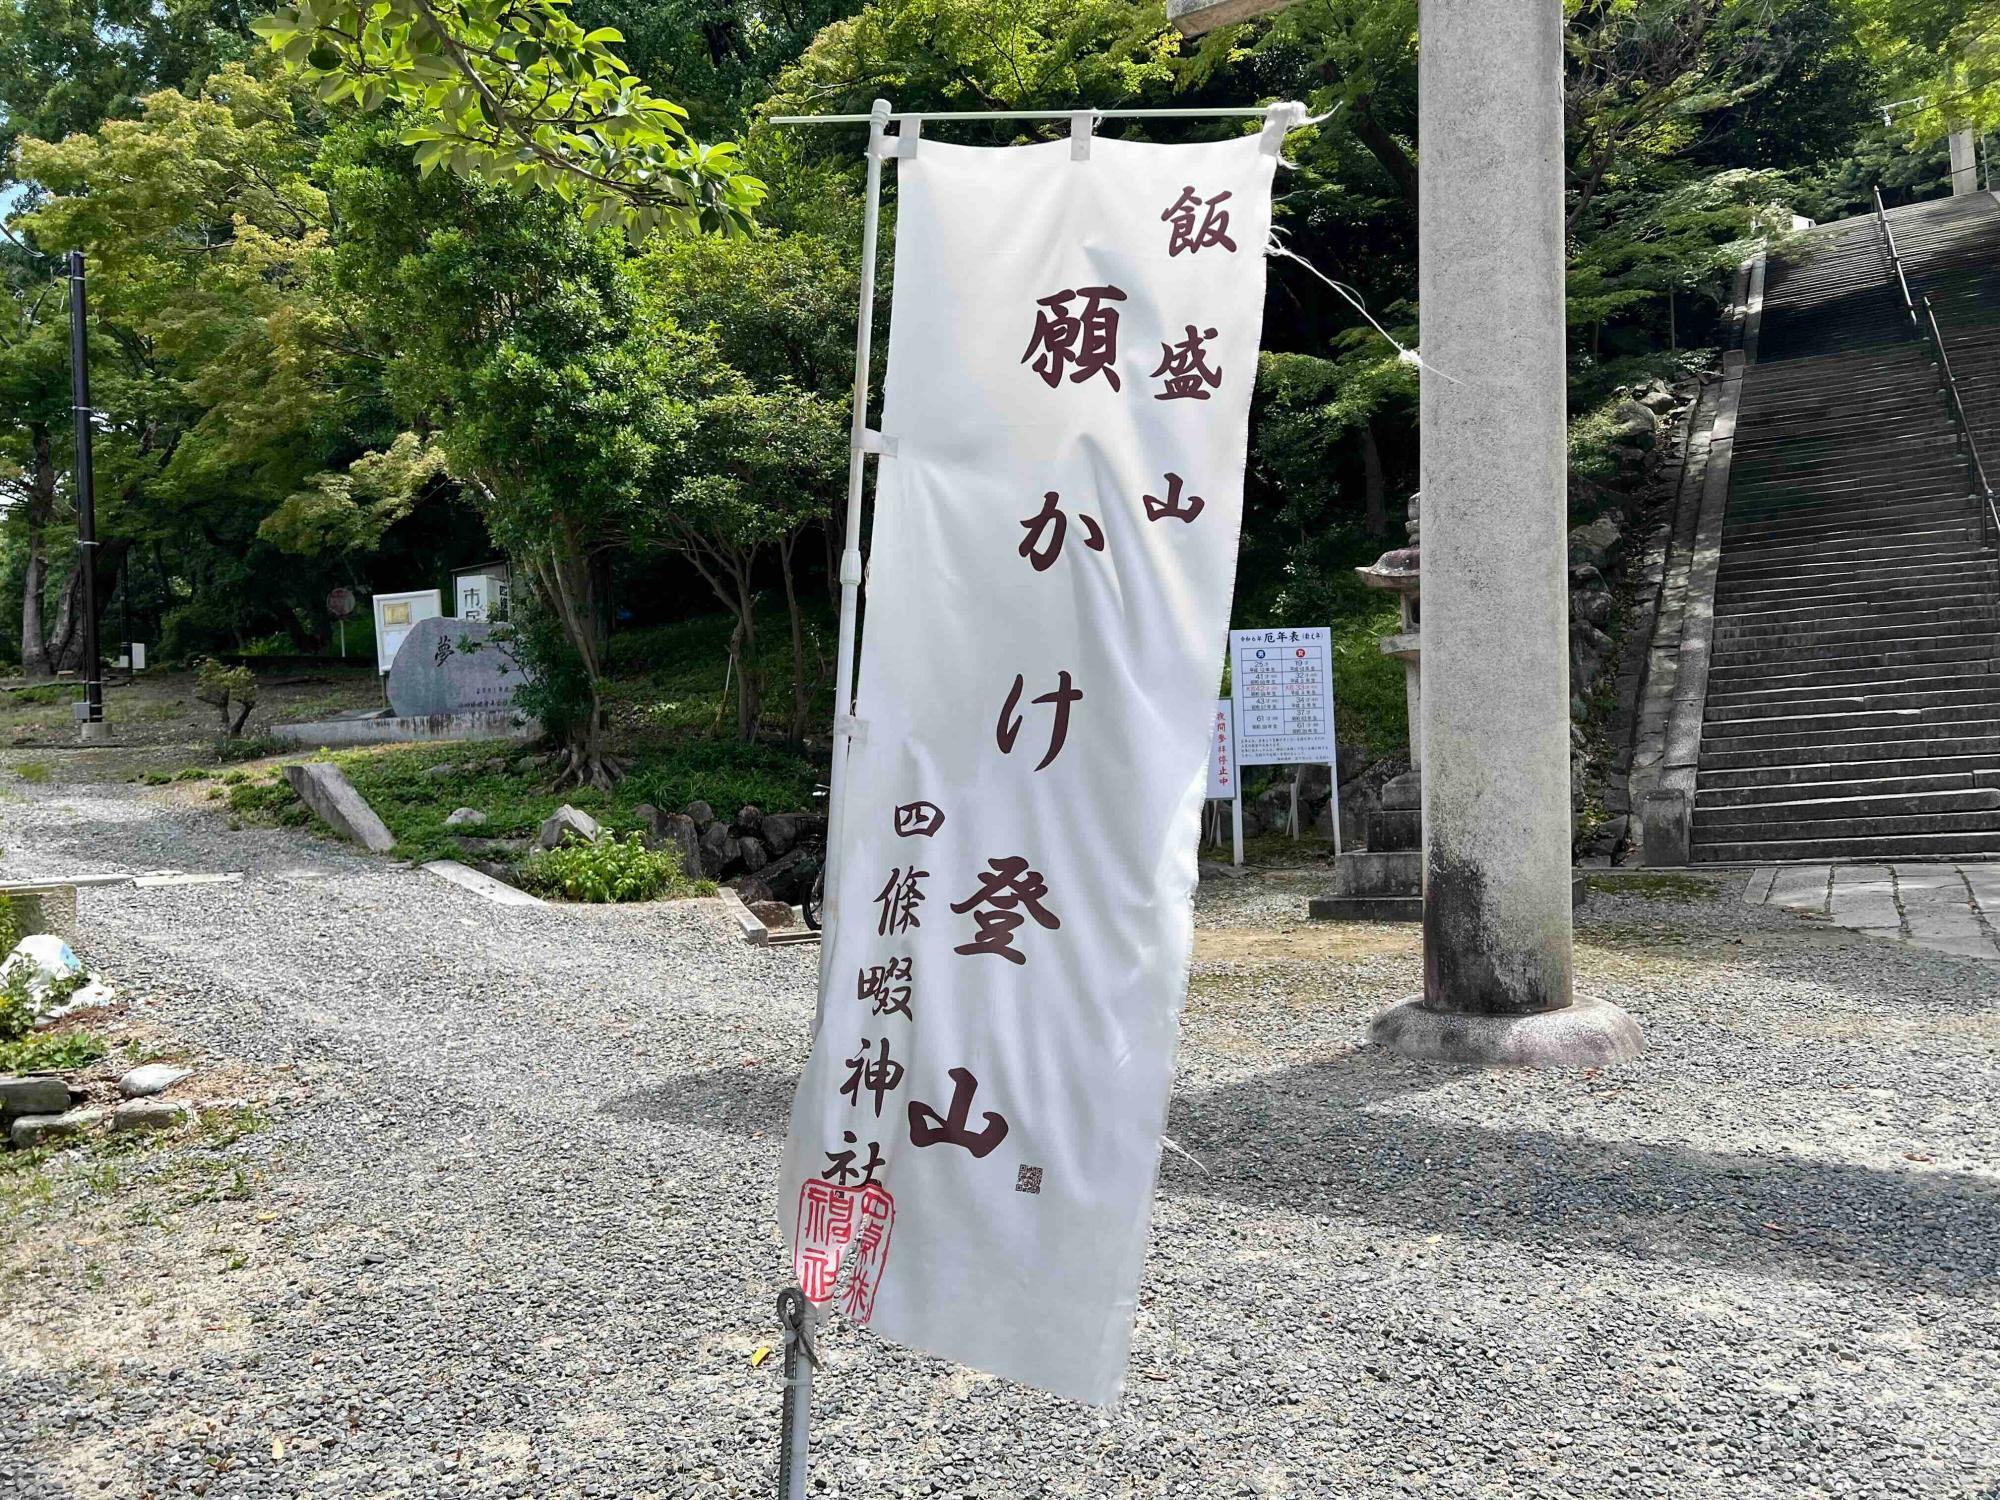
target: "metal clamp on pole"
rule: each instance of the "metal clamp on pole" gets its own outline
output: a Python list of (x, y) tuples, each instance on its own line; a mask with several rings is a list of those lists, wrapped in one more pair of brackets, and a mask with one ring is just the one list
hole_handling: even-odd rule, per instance
[(812, 1310), (801, 1289), (793, 1287), (780, 1292), (777, 1303), (784, 1339), (783, 1372), (784, 1379), (777, 1500), (805, 1500), (810, 1430), (812, 1374), (821, 1367), (812, 1338)]

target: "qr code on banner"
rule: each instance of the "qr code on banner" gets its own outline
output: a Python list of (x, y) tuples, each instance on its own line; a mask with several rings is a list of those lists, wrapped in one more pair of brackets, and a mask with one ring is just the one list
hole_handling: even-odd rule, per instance
[(1040, 1166), (1024, 1166), (1018, 1168), (1016, 1187), (1017, 1192), (1035, 1195), (1041, 1193), (1043, 1170)]

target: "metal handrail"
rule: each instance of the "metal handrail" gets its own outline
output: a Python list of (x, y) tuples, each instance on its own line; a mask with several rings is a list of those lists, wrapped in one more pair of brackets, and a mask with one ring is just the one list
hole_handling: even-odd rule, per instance
[(1947, 406), (1969, 462), (1978, 491), (1975, 497), (1982, 507), (1982, 535), (1989, 543), (2000, 542), (2000, 505), (1996, 505), (1996, 497), (1929, 296), (1923, 297), (1921, 314), (1912, 295), (1878, 185), (1874, 191), (1879, 227), (1884, 237), (1889, 263), (1897, 281), (1913, 330), (1920, 341), (1928, 341), (1934, 350)]

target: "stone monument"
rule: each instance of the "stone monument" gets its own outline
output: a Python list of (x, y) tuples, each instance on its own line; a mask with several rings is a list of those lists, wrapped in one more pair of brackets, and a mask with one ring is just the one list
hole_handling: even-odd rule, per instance
[(386, 689), (393, 712), (399, 716), (417, 718), (481, 712), (502, 712), (513, 708), (523, 673), (504, 628), (485, 621), (438, 617), (420, 621), (411, 628), (392, 662)]

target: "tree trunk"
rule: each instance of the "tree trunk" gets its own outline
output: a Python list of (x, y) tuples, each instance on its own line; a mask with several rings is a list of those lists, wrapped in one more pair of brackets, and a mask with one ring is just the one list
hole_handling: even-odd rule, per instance
[[(68, 671), (88, 676), (83, 656), (85, 634), (81, 612), (81, 569), (85, 564), (81, 558), (65, 580), (58, 603), (55, 629), (48, 639), (49, 657), (56, 671)], [(131, 546), (129, 539), (116, 538), (100, 541), (91, 560), (95, 570), (97, 625), (101, 628), (121, 570)]]
[(43, 619), (43, 606), (48, 574), (46, 529), (53, 514), (55, 502), (55, 476), (51, 440), (46, 423), (30, 424), (34, 457), (32, 494), (26, 509), (27, 555), (23, 594), (21, 639), (23, 673), (29, 680), (52, 678), (55, 669), (49, 654)]
[(810, 695), (807, 681), (802, 616), (793, 573), (793, 552), (799, 537), (799, 532), (792, 532), (779, 542), (780, 559), (790, 626), (793, 686), (791, 719), (788, 730), (789, 737), (796, 740), (804, 737), (810, 716)]
[(1388, 530), (1384, 475), (1378, 443), (1370, 421), (1364, 420), (1359, 429), (1359, 437), (1364, 476), (1365, 508), (1365, 524), (1370, 534), (1382, 534)]
[(564, 749), (568, 763), (559, 781), (609, 790), (622, 770), (606, 751), (602, 689), (602, 644), (594, 592), (592, 560), (571, 526), (561, 523), (556, 538), (541, 556), (530, 558), (545, 601), (557, 616), (567, 642), (579, 657), (587, 687), (588, 709), (566, 729)]
[(754, 740), (761, 719), (762, 697), (761, 673), (758, 664), (754, 604), (749, 567), (745, 565), (733, 569), (740, 634), (737, 650), (737, 739), (746, 744)]

